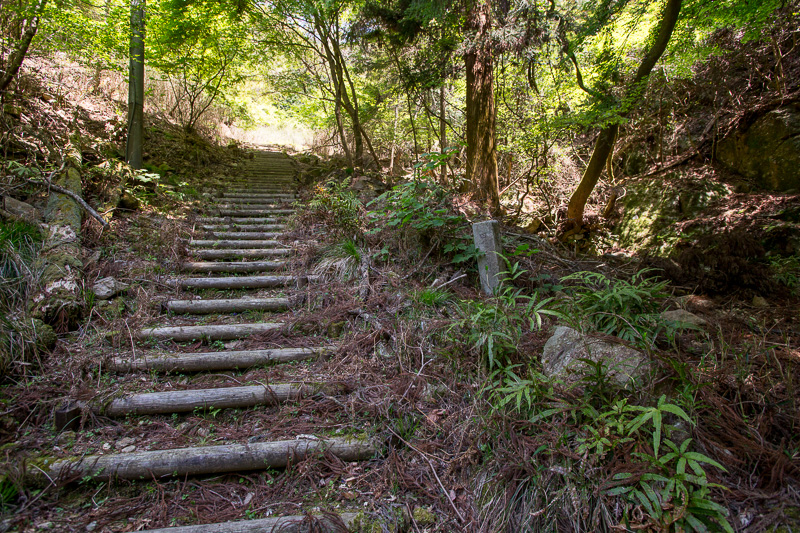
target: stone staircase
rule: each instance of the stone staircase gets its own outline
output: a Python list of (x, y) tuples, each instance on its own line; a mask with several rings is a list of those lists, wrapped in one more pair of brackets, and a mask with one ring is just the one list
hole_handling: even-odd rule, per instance
[[(180, 296), (161, 302), (164, 313), (160, 321), (132, 333), (139, 347), (131, 354), (114, 357), (102, 369), (108, 373), (139, 373), (142, 381), (142, 392), (122, 395), (100, 404), (74, 404), (59, 416), (64, 420), (86, 408), (106, 417), (165, 415), (232, 408), (247, 409), (297, 401), (322, 391), (336, 395), (335, 388), (323, 382), (305, 382), (300, 378), (278, 383), (148, 392), (148, 376), (161, 373), (210, 373), (324, 358), (335, 351), (335, 347), (321, 342), (309, 347), (266, 347), (254, 349), (230, 349), (199, 352), (184, 350), (180, 343), (201, 341), (219, 348), (223, 341), (243, 340), (251, 336), (286, 329), (280, 313), (292, 313), (317, 280), (307, 275), (286, 274), (294, 250), (280, 239), (295, 198), (292, 161), (281, 153), (258, 152), (244, 176), (231, 182), (212, 207), (195, 218), (194, 237), (190, 244), (190, 259), (169, 283)], [(107, 453), (54, 461), (46, 474), (51, 478), (92, 478), (99, 481), (120, 479), (143, 480), (195, 477), (198, 483), (211, 474), (252, 471), (286, 467), (287, 463), (328, 454), (347, 462), (367, 461), (376, 455), (376, 446), (366, 438), (302, 434), (292, 439), (270, 439), (267, 430), (263, 440), (165, 449)], [(339, 531), (354, 520), (354, 514), (342, 513), (337, 517), (326, 514), (310, 521), (308, 514), (151, 530), (180, 532), (285, 531)], [(253, 315), (270, 319), (252, 320)], [(167, 349), (151, 349), (154, 344)]]

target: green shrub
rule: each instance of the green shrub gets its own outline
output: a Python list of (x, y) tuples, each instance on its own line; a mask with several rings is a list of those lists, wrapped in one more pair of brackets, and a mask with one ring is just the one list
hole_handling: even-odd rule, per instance
[(525, 272), (515, 263), (510, 268), (497, 296), (483, 301), (477, 300), (466, 300), (461, 302), (459, 308), (461, 318), (452, 325), (450, 331), (453, 340), (466, 345), (467, 349), (478, 353), (485, 361), (489, 369), (501, 368), (510, 364), (524, 334), (542, 327), (544, 316), (560, 316), (548, 307), (553, 298), (540, 299), (537, 292), (530, 296), (522, 294), (522, 290), (513, 286), (512, 282)]
[(598, 272), (580, 272), (564, 277), (561, 281), (567, 286), (565, 290), (572, 297), (563, 304), (564, 315), (573, 320), (575, 326), (579, 327), (585, 324), (602, 333), (615, 336), (645, 348), (653, 346), (656, 340), (665, 330), (670, 331), (671, 325), (660, 317), (659, 311), (667, 294), (665, 290), (668, 282), (645, 277), (649, 270), (643, 270), (633, 275), (630, 281), (610, 278)]
[(332, 179), (323, 185), (316, 185), (312, 199), (298, 212), (297, 219), (301, 221), (310, 219), (319, 220), (327, 225), (333, 232), (352, 236), (356, 232), (360, 231), (361, 223), (361, 214), (362, 204), (353, 191), (349, 190), (350, 177), (340, 181)]
[(368, 204), (372, 209), (372, 221), (376, 226), (369, 233), (378, 233), (387, 229), (397, 228), (402, 231), (417, 233), (423, 244), (439, 254), (447, 256), (453, 263), (462, 263), (477, 257), (478, 253), (471, 241), (471, 236), (468, 230), (468, 222), (464, 216), (455, 213), (452, 207), (452, 194), (434, 181), (422, 179), (397, 185)]

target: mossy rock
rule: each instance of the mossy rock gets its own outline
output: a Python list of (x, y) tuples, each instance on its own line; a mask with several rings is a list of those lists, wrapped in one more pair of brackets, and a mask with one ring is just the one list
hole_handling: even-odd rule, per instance
[(428, 527), (434, 525), (436, 522), (436, 516), (430, 509), (423, 507), (416, 507), (412, 514), (414, 520), (419, 526), (424, 527)]
[(410, 521), (406, 512), (402, 508), (398, 507), (392, 510), (393, 517), (389, 518), (372, 518), (364, 512), (359, 512), (355, 517), (348, 525), (350, 531), (358, 533), (382, 533), (385, 531), (396, 533), (402, 533), (410, 530)]
[(800, 106), (794, 105), (773, 110), (757, 118), (745, 128), (735, 132), (724, 139), (718, 144), (715, 155), (720, 162), (729, 169), (751, 180), (760, 188), (780, 192), (800, 189)]
[(708, 180), (686, 180), (676, 173), (671, 173), (660, 177), (644, 179), (628, 184), (626, 188), (626, 196), (622, 199), (623, 215), (616, 228), (620, 246), (634, 250), (647, 250), (660, 256), (668, 256), (677, 243), (688, 235), (678, 233), (675, 223), (692, 218), (715, 201), (731, 193), (729, 186)]

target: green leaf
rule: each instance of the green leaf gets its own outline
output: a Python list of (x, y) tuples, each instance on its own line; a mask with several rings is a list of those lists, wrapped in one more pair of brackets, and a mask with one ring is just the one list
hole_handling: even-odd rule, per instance
[(696, 452), (685, 452), (684, 457), (700, 463), (708, 464), (717, 468), (724, 472), (728, 472), (721, 464), (710, 458), (700, 453)]

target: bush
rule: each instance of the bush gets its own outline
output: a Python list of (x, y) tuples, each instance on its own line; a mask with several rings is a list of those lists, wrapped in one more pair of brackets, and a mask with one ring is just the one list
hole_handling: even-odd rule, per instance
[(431, 252), (448, 257), (454, 263), (463, 263), (478, 256), (468, 231), (468, 222), (464, 216), (456, 214), (452, 206), (452, 195), (438, 183), (423, 178), (413, 181), (397, 185), (368, 204), (369, 207), (375, 206), (372, 216), (372, 222), (377, 225), (369, 233), (377, 233), (395, 227), (406, 234), (413, 234), (418, 237), (422, 245), (430, 248)]
[(665, 290), (669, 282), (644, 277), (651, 271), (643, 270), (634, 275), (630, 281), (610, 278), (598, 272), (578, 272), (561, 279), (567, 285), (576, 281), (580, 284), (564, 289), (573, 297), (563, 305), (563, 312), (568, 318), (572, 318), (575, 326), (588, 325), (599, 332), (617, 337), (645, 348), (653, 346), (657, 338), (670, 325), (658, 314), (666, 294)]
[(362, 204), (353, 191), (349, 190), (350, 177), (340, 181), (332, 179), (325, 184), (316, 186), (313, 197), (308, 203), (296, 216), (298, 221), (316, 220), (324, 223), (335, 233), (351, 236), (361, 230), (361, 216)]

